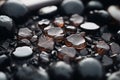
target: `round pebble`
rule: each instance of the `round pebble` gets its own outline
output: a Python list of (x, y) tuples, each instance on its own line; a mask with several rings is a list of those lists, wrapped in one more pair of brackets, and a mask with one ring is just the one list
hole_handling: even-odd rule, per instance
[(13, 53), (14, 56), (20, 58), (27, 57), (31, 56), (33, 52), (31, 48), (27, 46), (23, 46), (21, 47), (17, 47)]
[(78, 67), (78, 74), (81, 76), (82, 80), (89, 80), (87, 79), (92, 80), (100, 80), (98, 79), (102, 78), (103, 73), (102, 68), (102, 66), (100, 62), (93, 58), (85, 58), (87, 59), (83, 59), (83, 60), (79, 62)]
[(60, 62), (56, 62), (55, 64), (51, 65), (48, 71), (49, 74), (51, 79), (49, 80), (72, 80), (72, 73), (73, 71), (70, 65), (62, 61), (58, 61)]
[(120, 22), (120, 11), (119, 7), (115, 6), (116, 5), (112, 5), (108, 7), (108, 11), (111, 16), (116, 20)]
[[(61, 7), (64, 12), (65, 13), (69, 15), (77, 13), (75, 14), (82, 14), (84, 9), (84, 6), (81, 0), (64, 0), (61, 5)], [(71, 7), (71, 5), (72, 5), (72, 6)]]
[(5, 73), (1, 72), (0, 73), (0, 80), (7, 80), (7, 77)]

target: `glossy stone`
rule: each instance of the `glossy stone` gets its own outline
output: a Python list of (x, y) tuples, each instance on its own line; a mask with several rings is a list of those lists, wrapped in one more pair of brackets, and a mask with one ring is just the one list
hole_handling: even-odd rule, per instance
[(33, 52), (31, 48), (27, 46), (23, 46), (21, 47), (17, 47), (13, 53), (14, 57), (20, 58), (24, 58), (29, 57), (33, 54)]
[(109, 13), (112, 17), (114, 19), (119, 22), (120, 22), (120, 16), (119, 18), (120, 14), (120, 10), (118, 6), (112, 5), (108, 7), (108, 11)]
[(32, 36), (32, 31), (28, 28), (20, 28), (18, 34), (18, 39), (30, 39)]
[(92, 31), (97, 30), (101, 27), (96, 24), (92, 22), (86, 22), (82, 24), (81, 23), (80, 28), (81, 28), (85, 30)]
[(40, 55), (40, 61), (43, 62), (49, 62), (50, 61), (49, 58), (49, 54), (46, 52), (42, 51)]
[(77, 14), (75, 14), (71, 16), (70, 20), (74, 26), (78, 26), (83, 23), (84, 19), (83, 17)]
[(62, 80), (60, 79), (65, 80), (72, 80), (73, 72), (73, 71), (70, 65), (62, 61), (59, 61), (57, 62), (51, 66), (50, 67), (48, 70), (48, 72), (50, 76), (50, 80)]
[(75, 26), (67, 25), (65, 27), (65, 32), (68, 33), (68, 32), (71, 33), (76, 33), (77, 32), (77, 28)]
[(68, 56), (70, 58), (75, 58), (77, 52), (76, 52), (75, 48), (71, 47), (68, 47), (64, 46), (58, 50), (58, 56), (60, 59), (64, 59), (65, 56)]
[(58, 10), (57, 6), (46, 6), (48, 7), (44, 7), (40, 9), (39, 10), (39, 15), (48, 15), (53, 14)]
[(119, 80), (120, 78), (119, 74), (120, 76), (120, 72), (118, 71), (113, 73), (111, 73), (113, 74), (109, 76), (107, 80)]
[[(82, 14), (84, 10), (84, 6), (82, 2), (83, 1), (77, 0), (64, 0), (61, 5), (61, 8), (64, 13), (68, 15), (75, 14)], [(71, 7), (71, 5), (72, 5), (72, 6)]]
[(77, 66), (78, 74), (79, 79), (86, 80), (100, 80), (102, 78), (103, 74), (103, 69), (101, 64), (100, 63), (100, 62), (93, 58), (86, 58), (84, 59), (78, 63), (78, 68)]
[(66, 42), (65, 42), (67, 46), (72, 46), (77, 49), (81, 49), (85, 48), (86, 44), (86, 42), (84, 38), (79, 34), (71, 34), (70, 36), (66, 37)]
[(52, 38), (47, 37), (43, 35), (42, 34), (39, 38), (38, 43), (39, 44), (37, 44), (40, 50), (40, 51), (44, 51), (45, 49), (45, 51), (48, 50), (52, 50), (54, 47), (54, 42)]
[(102, 3), (97, 0), (91, 0), (93, 1), (89, 1), (87, 5), (87, 10), (98, 10), (103, 9), (103, 7)]
[(64, 27), (64, 22), (63, 17), (56, 17), (54, 21), (54, 25), (60, 27)]
[(50, 24), (50, 20), (46, 19), (41, 19), (43, 20), (38, 21), (38, 26), (43, 29), (45, 27), (46, 27)]
[(100, 41), (96, 44), (95, 49), (96, 47), (96, 52), (100, 54), (101, 55), (105, 54), (106, 52), (110, 50), (110, 46), (105, 42), (104, 41)]
[(90, 22), (94, 22), (100, 25), (104, 25), (109, 23), (111, 17), (110, 17), (109, 13), (105, 10), (93, 10), (95, 11), (90, 11), (88, 15), (87, 16), (88, 21)]
[(14, 74), (14, 79), (17, 80), (40, 80), (38, 79), (43, 80), (48, 80), (49, 79), (47, 75), (46, 76), (46, 72), (45, 74), (40, 71), (41, 70), (37, 71), (38, 70), (33, 67), (19, 67), (18, 70), (17, 69), (15, 76)]
[(8, 80), (6, 74), (4, 72), (0, 72), (0, 80)]
[[(11, 36), (13, 36), (14, 32), (13, 33), (14, 29), (14, 23), (12, 19), (12, 18), (9, 17), (5, 15), (0, 15), (0, 34), (1, 38), (0, 39), (4, 39), (7, 38)], [(4, 35), (4, 36), (3, 37), (3, 35)]]
[(27, 39), (21, 39), (18, 43), (19, 46), (30, 46), (31, 44), (31, 42)]

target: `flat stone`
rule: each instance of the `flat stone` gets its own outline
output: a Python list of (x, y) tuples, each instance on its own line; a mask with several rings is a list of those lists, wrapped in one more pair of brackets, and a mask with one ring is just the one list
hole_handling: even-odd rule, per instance
[(113, 42), (111, 43), (110, 44), (111, 50), (113, 54), (120, 54), (120, 47), (117, 43)]
[(103, 32), (102, 37), (105, 41), (110, 41), (112, 37), (113, 36), (109, 33), (104, 33)]
[(59, 27), (64, 27), (64, 22), (63, 17), (57, 17), (56, 19), (55, 17), (54, 24)]
[(85, 43), (86, 43), (85, 39), (83, 38), (84, 37), (79, 34), (72, 34), (66, 38), (67, 40), (66, 44), (71, 43), (70, 47), (71, 46), (72, 46), (76, 47), (74, 46), (78, 47), (78, 45), (80, 49), (81, 48), (85, 47)]
[(84, 19), (83, 17), (77, 14), (75, 14), (71, 16), (70, 20), (73, 24), (74, 26), (78, 26), (83, 23)]
[(23, 47), (17, 47), (13, 53), (14, 56), (20, 58), (28, 57), (32, 55), (33, 53), (32, 49), (30, 47), (26, 46), (21, 46)]
[(32, 36), (32, 31), (28, 28), (20, 28), (18, 34), (18, 38), (21, 39), (26, 39), (24, 38), (30, 39)]
[(85, 30), (97, 30), (101, 27), (96, 24), (92, 22), (86, 22), (82, 24), (81, 23), (80, 28), (81, 28)]
[(41, 36), (40, 37), (38, 41), (38, 46), (40, 49), (41, 50), (52, 50), (54, 47), (54, 42), (52, 38), (47, 37), (43, 35)]
[(59, 37), (60, 37), (64, 36), (63, 31), (63, 29), (59, 27), (53, 27), (55, 28), (50, 28), (47, 32), (47, 33), (49, 36), (53, 36), (54, 38)]
[(58, 58), (60, 54), (62, 57), (63, 55), (62, 59), (65, 55), (71, 58), (74, 58), (77, 52), (76, 52), (75, 48), (71, 47), (67, 47), (65, 46), (63, 47), (58, 50), (59, 51)]
[(57, 11), (58, 7), (57, 9), (57, 6), (46, 6), (48, 7), (44, 7), (39, 10), (39, 15), (44, 15), (51, 14)]

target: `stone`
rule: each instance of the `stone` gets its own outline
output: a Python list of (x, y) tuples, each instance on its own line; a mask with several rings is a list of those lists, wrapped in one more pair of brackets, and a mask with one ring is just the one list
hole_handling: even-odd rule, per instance
[(18, 39), (31, 39), (32, 35), (32, 31), (28, 28), (20, 28), (18, 34)]
[(20, 47), (17, 47), (13, 53), (14, 57), (19, 58), (23, 58), (30, 57), (33, 53), (32, 49), (28, 46), (24, 46)]

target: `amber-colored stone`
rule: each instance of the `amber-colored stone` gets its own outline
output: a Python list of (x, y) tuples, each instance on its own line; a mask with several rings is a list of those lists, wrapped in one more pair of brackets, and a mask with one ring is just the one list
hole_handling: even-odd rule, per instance
[(38, 41), (38, 47), (40, 51), (42, 51), (53, 50), (54, 46), (54, 42), (52, 38), (44, 36), (43, 34), (42, 37), (41, 35)]
[(47, 36), (54, 38), (54, 40), (58, 42), (62, 41), (64, 36), (64, 32), (62, 28), (58, 27), (53, 27), (55, 28), (51, 28), (47, 30)]
[(71, 59), (75, 58), (76, 52), (75, 48), (71, 47), (68, 47), (64, 46), (58, 50), (58, 55), (57, 55), (59, 58), (64, 60), (66, 57)]
[(110, 47), (107, 43), (103, 41), (99, 41), (96, 45), (95, 47), (95, 51), (101, 55), (105, 54), (108, 50), (109, 52)]
[(63, 17), (57, 17), (56, 19), (55, 17), (54, 24), (54, 25), (60, 27), (64, 27), (64, 22)]
[(84, 37), (79, 34), (73, 34), (67, 37), (65, 42), (66, 46), (70, 46), (76, 48), (76, 49), (80, 49), (80, 50), (86, 47), (86, 42), (84, 38), (82, 38)]

